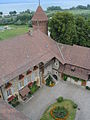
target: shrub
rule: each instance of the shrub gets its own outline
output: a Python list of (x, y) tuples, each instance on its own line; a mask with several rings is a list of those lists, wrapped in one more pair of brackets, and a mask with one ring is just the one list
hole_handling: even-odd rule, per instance
[(78, 105), (74, 103), (73, 105), (73, 109), (74, 107), (75, 109), (79, 106)]
[(67, 81), (68, 76), (64, 74), (63, 78), (65, 82), (66, 81)]
[(90, 90), (90, 87), (86, 86), (86, 89), (89, 90)]
[(63, 101), (63, 97), (59, 97), (57, 100), (57, 102), (62, 102)]
[(46, 80), (46, 85), (49, 86), (51, 86), (49, 85), (54, 83), (52, 80), (52, 78), (49, 74), (49, 76)]

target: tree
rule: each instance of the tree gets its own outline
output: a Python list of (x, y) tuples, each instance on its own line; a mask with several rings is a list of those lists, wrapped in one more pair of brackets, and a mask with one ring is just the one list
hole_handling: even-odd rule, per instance
[(21, 13), (23, 14), (19, 14), (17, 17), (17, 20), (20, 20), (23, 24), (27, 24), (30, 19), (31, 21), (32, 15), (33, 14), (25, 13)]
[(50, 6), (52, 7), (48, 7), (47, 10), (48, 11), (58, 10), (62, 10), (63, 9), (59, 6)]
[(82, 17), (80, 16), (76, 18), (76, 26), (77, 36), (77, 40), (75, 44), (83, 46), (90, 46), (90, 41), (89, 43), (90, 39), (90, 35), (89, 37), (90, 33), (90, 26), (89, 22), (85, 21), (86, 20)]
[(15, 11), (11, 11), (8, 13), (12, 16), (17, 14), (17, 12)]
[(1, 17), (3, 14), (3, 12), (0, 12)]
[(49, 22), (50, 31), (51, 35), (52, 38), (58, 42), (66, 44), (71, 44), (69, 45), (75, 44), (87, 47), (90, 47), (90, 20), (85, 20), (84, 17), (79, 16), (77, 17), (73, 16), (72, 14), (63, 12), (64, 13), (57, 12), (59, 13), (54, 14), (54, 15)]
[(54, 15), (50, 21), (49, 24), (50, 29), (51, 37), (58, 42), (66, 44), (68, 44), (72, 45), (75, 40), (77, 36), (76, 36), (75, 21), (74, 16), (72, 14), (64, 12), (62, 13), (59, 12), (55, 14)]

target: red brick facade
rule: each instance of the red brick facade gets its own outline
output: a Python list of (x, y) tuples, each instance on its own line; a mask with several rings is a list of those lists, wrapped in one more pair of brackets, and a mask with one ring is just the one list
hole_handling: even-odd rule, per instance
[(39, 22), (35, 21), (32, 21), (33, 29), (36, 30), (38, 29), (44, 33), (48, 35), (48, 22), (46, 21), (37, 21)]
[(47, 35), (48, 35), (48, 18), (44, 11), (43, 10), (41, 6), (38, 6), (38, 7), (33, 17), (32, 16), (32, 21), (33, 29), (36, 30), (38, 29)]

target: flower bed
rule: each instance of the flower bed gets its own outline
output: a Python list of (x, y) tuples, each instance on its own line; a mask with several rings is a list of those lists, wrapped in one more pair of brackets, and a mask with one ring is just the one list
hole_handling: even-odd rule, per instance
[(75, 120), (76, 113), (77, 107), (77, 103), (76, 105), (73, 101), (66, 99), (61, 99), (64, 97), (60, 97), (56, 100), (58, 101), (48, 107), (47, 109), (44, 113), (41, 119), (39, 120)]
[(51, 109), (50, 113), (52, 117), (56, 120), (66, 120), (68, 116), (68, 112), (67, 109), (63, 108), (65, 107), (60, 107), (58, 106), (56, 107), (52, 109)]

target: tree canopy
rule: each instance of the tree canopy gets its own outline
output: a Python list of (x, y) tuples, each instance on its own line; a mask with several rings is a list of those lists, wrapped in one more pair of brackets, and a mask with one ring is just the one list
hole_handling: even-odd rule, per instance
[(47, 10), (48, 11), (58, 10), (62, 10), (63, 9), (59, 6), (50, 6), (52, 7), (48, 7)]
[(86, 20), (82, 17), (78, 16), (79, 17), (73, 17), (75, 16), (71, 14), (66, 12), (61, 12), (63, 13), (58, 12), (56, 13), (55, 13), (51, 19), (50, 18), (49, 25), (50, 29), (51, 37), (58, 42), (65, 44), (69, 44), (71, 45), (75, 44), (83, 46), (87, 46), (90, 47), (90, 20), (86, 21), (88, 20)]

